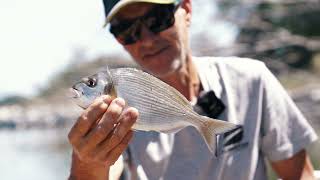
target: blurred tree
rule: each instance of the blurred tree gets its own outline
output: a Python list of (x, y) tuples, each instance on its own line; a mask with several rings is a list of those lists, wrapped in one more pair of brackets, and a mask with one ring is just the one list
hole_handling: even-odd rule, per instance
[(265, 61), (270, 68), (275, 72), (281, 72), (282, 70), (278, 68), (281, 63), (285, 65), (279, 67), (306, 68), (310, 67), (313, 56), (320, 52), (320, 1), (306, 0), (305, 1), (295, 0), (286, 1), (284, 0), (274, 1), (262, 0), (258, 1), (234, 0), (218, 0), (217, 3), (219, 7), (219, 18), (233, 23), (237, 25), (239, 29), (239, 34), (236, 43), (232, 47), (233, 51), (228, 48), (221, 50), (216, 51), (223, 55), (233, 55), (249, 57)]
[(5, 97), (0, 100), (0, 106), (3, 106), (17, 104), (23, 104), (27, 102), (29, 100), (25, 97), (20, 96), (12, 95), (14, 96), (9, 96)]
[(60, 73), (59, 71), (55, 77), (48, 83), (49, 85), (40, 91), (39, 97), (48, 97), (53, 96), (64, 93), (65, 89), (71, 87), (74, 83), (78, 81), (82, 78), (90, 75), (95, 73), (100, 70), (107, 67), (111, 68), (128, 67), (134, 67), (137, 65), (132, 61), (116, 55), (110, 56), (99, 57), (95, 59), (89, 60), (84, 58), (87, 57), (82, 54), (77, 53), (71, 61), (71, 63), (64, 69)]

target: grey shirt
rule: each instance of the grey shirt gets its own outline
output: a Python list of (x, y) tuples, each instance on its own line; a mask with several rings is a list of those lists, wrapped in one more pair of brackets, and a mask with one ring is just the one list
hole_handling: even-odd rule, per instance
[[(272, 161), (276, 161), (289, 158), (312, 142), (316, 140), (317, 136), (304, 117), (283, 88), (262, 62), (248, 59), (232, 57), (227, 58), (211, 57), (205, 57), (197, 58), (195, 56), (193, 60), (196, 66), (204, 91), (208, 91), (213, 90), (218, 98), (225, 104), (226, 110), (217, 118), (237, 124), (243, 125), (243, 130), (242, 146), (239, 146), (217, 157), (210, 153), (203, 139), (194, 127), (188, 127), (175, 134), (165, 134), (154, 132), (147, 132), (137, 131), (133, 140), (129, 146), (130, 154), (130, 162), (126, 161), (130, 172), (130, 179), (145, 179), (156, 180), (160, 179), (177, 180), (202, 180), (206, 179), (229, 180), (262, 180), (267, 179), (264, 159), (266, 158)], [(127, 161), (129, 156), (124, 156)]]

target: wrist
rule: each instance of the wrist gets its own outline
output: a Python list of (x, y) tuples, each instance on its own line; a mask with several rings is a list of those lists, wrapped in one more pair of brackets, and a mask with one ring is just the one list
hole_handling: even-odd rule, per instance
[(75, 153), (73, 152), (72, 156), (71, 173), (70, 172), (69, 180), (82, 180), (86, 179), (101, 180), (99, 179), (104, 180), (108, 179), (109, 166), (102, 165), (97, 163), (89, 163), (81, 161)]

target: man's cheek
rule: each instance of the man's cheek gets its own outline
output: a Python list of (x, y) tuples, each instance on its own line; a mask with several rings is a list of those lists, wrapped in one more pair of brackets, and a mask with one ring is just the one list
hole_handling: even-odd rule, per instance
[(169, 40), (170, 41), (177, 39), (178, 35), (178, 33), (175, 28), (172, 27), (160, 33), (160, 36), (164, 38), (165, 39)]
[(138, 58), (138, 53), (137, 48), (133, 48), (136, 46), (134, 45), (125, 45), (124, 47), (127, 52), (134, 58)]

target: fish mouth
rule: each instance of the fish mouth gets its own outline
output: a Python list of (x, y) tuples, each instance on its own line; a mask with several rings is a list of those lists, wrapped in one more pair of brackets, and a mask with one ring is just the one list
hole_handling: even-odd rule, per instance
[(66, 95), (67, 95), (68, 98), (79, 98), (80, 97), (82, 93), (78, 90), (73, 88), (69, 88), (69, 89)]

